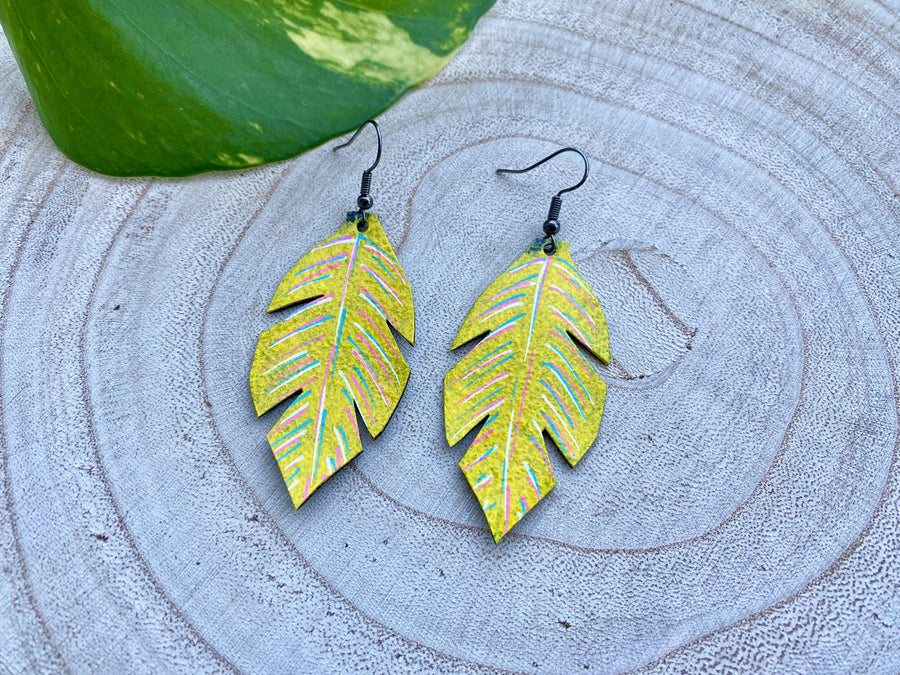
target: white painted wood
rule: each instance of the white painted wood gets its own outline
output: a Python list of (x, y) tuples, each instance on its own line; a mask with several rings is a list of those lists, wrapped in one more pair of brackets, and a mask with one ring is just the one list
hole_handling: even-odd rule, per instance
[[(295, 513), (263, 437), (272, 419), (256, 420), (245, 380), (257, 334), (272, 320), (263, 312), (281, 276), (302, 253), (333, 230), (355, 198), (361, 157), (320, 148), (297, 159), (252, 171), (182, 180), (112, 180), (81, 169), (63, 158), (43, 132), (7, 46), (0, 48), (0, 449), (0, 670), (100, 671), (390, 672), (509, 670), (551, 672), (675, 671), (894, 672), (900, 669), (900, 583), (897, 368), (900, 357), (900, 62), (895, 2), (794, 2), (500, 0), (444, 72), (382, 116), (386, 150), (374, 182), (377, 209), (410, 277), (417, 301), (417, 344), (405, 352), (413, 370), (407, 394), (383, 436)], [(571, 157), (526, 176), (495, 177), (494, 167), (525, 165), (564, 143), (584, 148), (595, 166), (588, 185), (564, 199), (562, 234), (599, 295), (609, 318), (614, 364), (603, 371), (610, 392), (598, 442), (575, 471), (556, 459), (560, 485), (497, 547), (456, 464), (464, 448), (448, 449), (442, 435), (441, 378), (456, 357), (446, 349), (477, 293), (537, 235), (551, 194), (578, 173)]]

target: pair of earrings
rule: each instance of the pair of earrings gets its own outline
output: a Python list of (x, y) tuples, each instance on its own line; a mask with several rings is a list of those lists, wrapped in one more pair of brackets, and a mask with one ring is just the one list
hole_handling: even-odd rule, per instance
[[(480, 295), (451, 346), (451, 350), (477, 339), (477, 343), (444, 377), (445, 434), (451, 447), (478, 426), (476, 437), (459, 464), (480, 503), (496, 543), (557, 484), (544, 439), (548, 436), (574, 467), (598, 435), (607, 387), (585, 357), (583, 347), (605, 363), (609, 362), (608, 328), (599, 302), (570, 257), (568, 243), (556, 241), (562, 195), (583, 185), (589, 173), (589, 160), (579, 149), (563, 148), (525, 169), (498, 169), (498, 173), (525, 173), (562, 153), (575, 152), (585, 161), (583, 179), (553, 196), (543, 234)], [(412, 290), (377, 216), (371, 212), (370, 179), (381, 158), (382, 140), (378, 123), (368, 119), (340, 149), (351, 144), (366, 125), (372, 125), (378, 136), (378, 153), (374, 164), (364, 171), (356, 211), (350, 212), (337, 232), (304, 256), (280, 282), (268, 312), (294, 307), (290, 314), (260, 335), (250, 373), (250, 390), (259, 416), (293, 395), (295, 399), (266, 436), (296, 509), (324, 482), (362, 451), (357, 409), (373, 438), (382, 432), (399, 402), (411, 371), (389, 330), (391, 325), (412, 345), (415, 331)]]

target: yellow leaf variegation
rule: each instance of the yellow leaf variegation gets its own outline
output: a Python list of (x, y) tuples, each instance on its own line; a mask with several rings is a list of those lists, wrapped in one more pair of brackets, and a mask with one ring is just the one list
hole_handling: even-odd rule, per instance
[(367, 214), (368, 230), (358, 232), (358, 214), (353, 214), (334, 235), (306, 254), (280, 282), (268, 312), (300, 304), (287, 317), (259, 335), (250, 375), (250, 388), (258, 416), (292, 395), (297, 396), (267, 436), (295, 507), (299, 507), (322, 483), (363, 450), (355, 411), (358, 409), (372, 437), (379, 435), (392, 415), (408, 381), (409, 369), (392, 335), (389, 323), (412, 344), (414, 337), (414, 311), (410, 286), (376, 214)]
[(544, 241), (539, 239), (480, 295), (455, 339), (453, 349), (481, 336), (474, 348), (446, 374), (444, 384), (445, 432), (451, 447), (478, 425), (482, 426), (459, 464), (482, 507), (497, 542), (557, 484), (543, 436), (547, 433), (572, 466), (582, 458), (598, 434), (607, 388), (579, 348), (579, 343), (604, 362), (609, 363), (608, 329), (599, 302), (570, 257), (568, 243), (560, 242), (554, 255), (547, 255), (542, 248)]

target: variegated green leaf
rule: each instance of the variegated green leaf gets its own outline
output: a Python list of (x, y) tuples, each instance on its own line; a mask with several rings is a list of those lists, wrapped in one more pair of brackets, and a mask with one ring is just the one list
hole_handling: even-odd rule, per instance
[(414, 310), (410, 286), (376, 214), (367, 214), (369, 226), (365, 232), (357, 231), (358, 213), (329, 238), (303, 257), (282, 280), (269, 307), (270, 312), (294, 306), (287, 317), (260, 334), (250, 373), (250, 389), (259, 416), (293, 395), (295, 399), (268, 434), (268, 440), (296, 508), (322, 483), (363, 450), (355, 412), (358, 408), (372, 437), (382, 432), (400, 400), (410, 371), (392, 335), (388, 323), (412, 344), (414, 337)]
[(289, 157), (353, 128), (390, 106), (408, 90), (440, 70), (494, 0), (221, 0), (0, 0), (0, 23), (15, 54), (39, 114), (52, 138), (69, 157), (92, 169), (112, 175), (185, 175), (209, 170), (245, 167)]

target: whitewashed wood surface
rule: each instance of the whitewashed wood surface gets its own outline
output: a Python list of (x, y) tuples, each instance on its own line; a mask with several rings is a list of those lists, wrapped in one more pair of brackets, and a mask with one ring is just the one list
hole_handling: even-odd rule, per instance
[[(408, 390), (386, 432), (295, 512), (263, 436), (273, 419), (255, 419), (246, 381), (256, 336), (272, 319), (263, 312), (281, 275), (352, 208), (369, 147), (333, 154), (328, 147), (258, 170), (180, 180), (115, 180), (93, 174), (64, 159), (43, 131), (5, 40), (0, 50), (0, 671), (180, 672), (465, 672), (500, 669), (531, 672), (897, 672), (900, 668), (900, 485), (897, 466), (900, 339), (900, 6), (894, 1), (500, 0), (444, 72), (381, 117), (386, 148), (373, 185), (377, 208), (412, 282), (417, 304), (417, 344), (404, 352), (413, 369)], [(559, 486), (497, 547), (456, 464), (465, 448), (448, 448), (442, 434), (441, 378), (457, 357), (447, 347), (479, 291), (537, 235), (551, 194), (578, 175), (577, 158), (566, 157), (524, 177), (496, 177), (494, 167), (523, 165), (562, 145), (577, 145), (595, 167), (587, 185), (564, 199), (562, 234), (607, 310), (614, 358), (601, 436), (575, 471), (556, 459)]]

